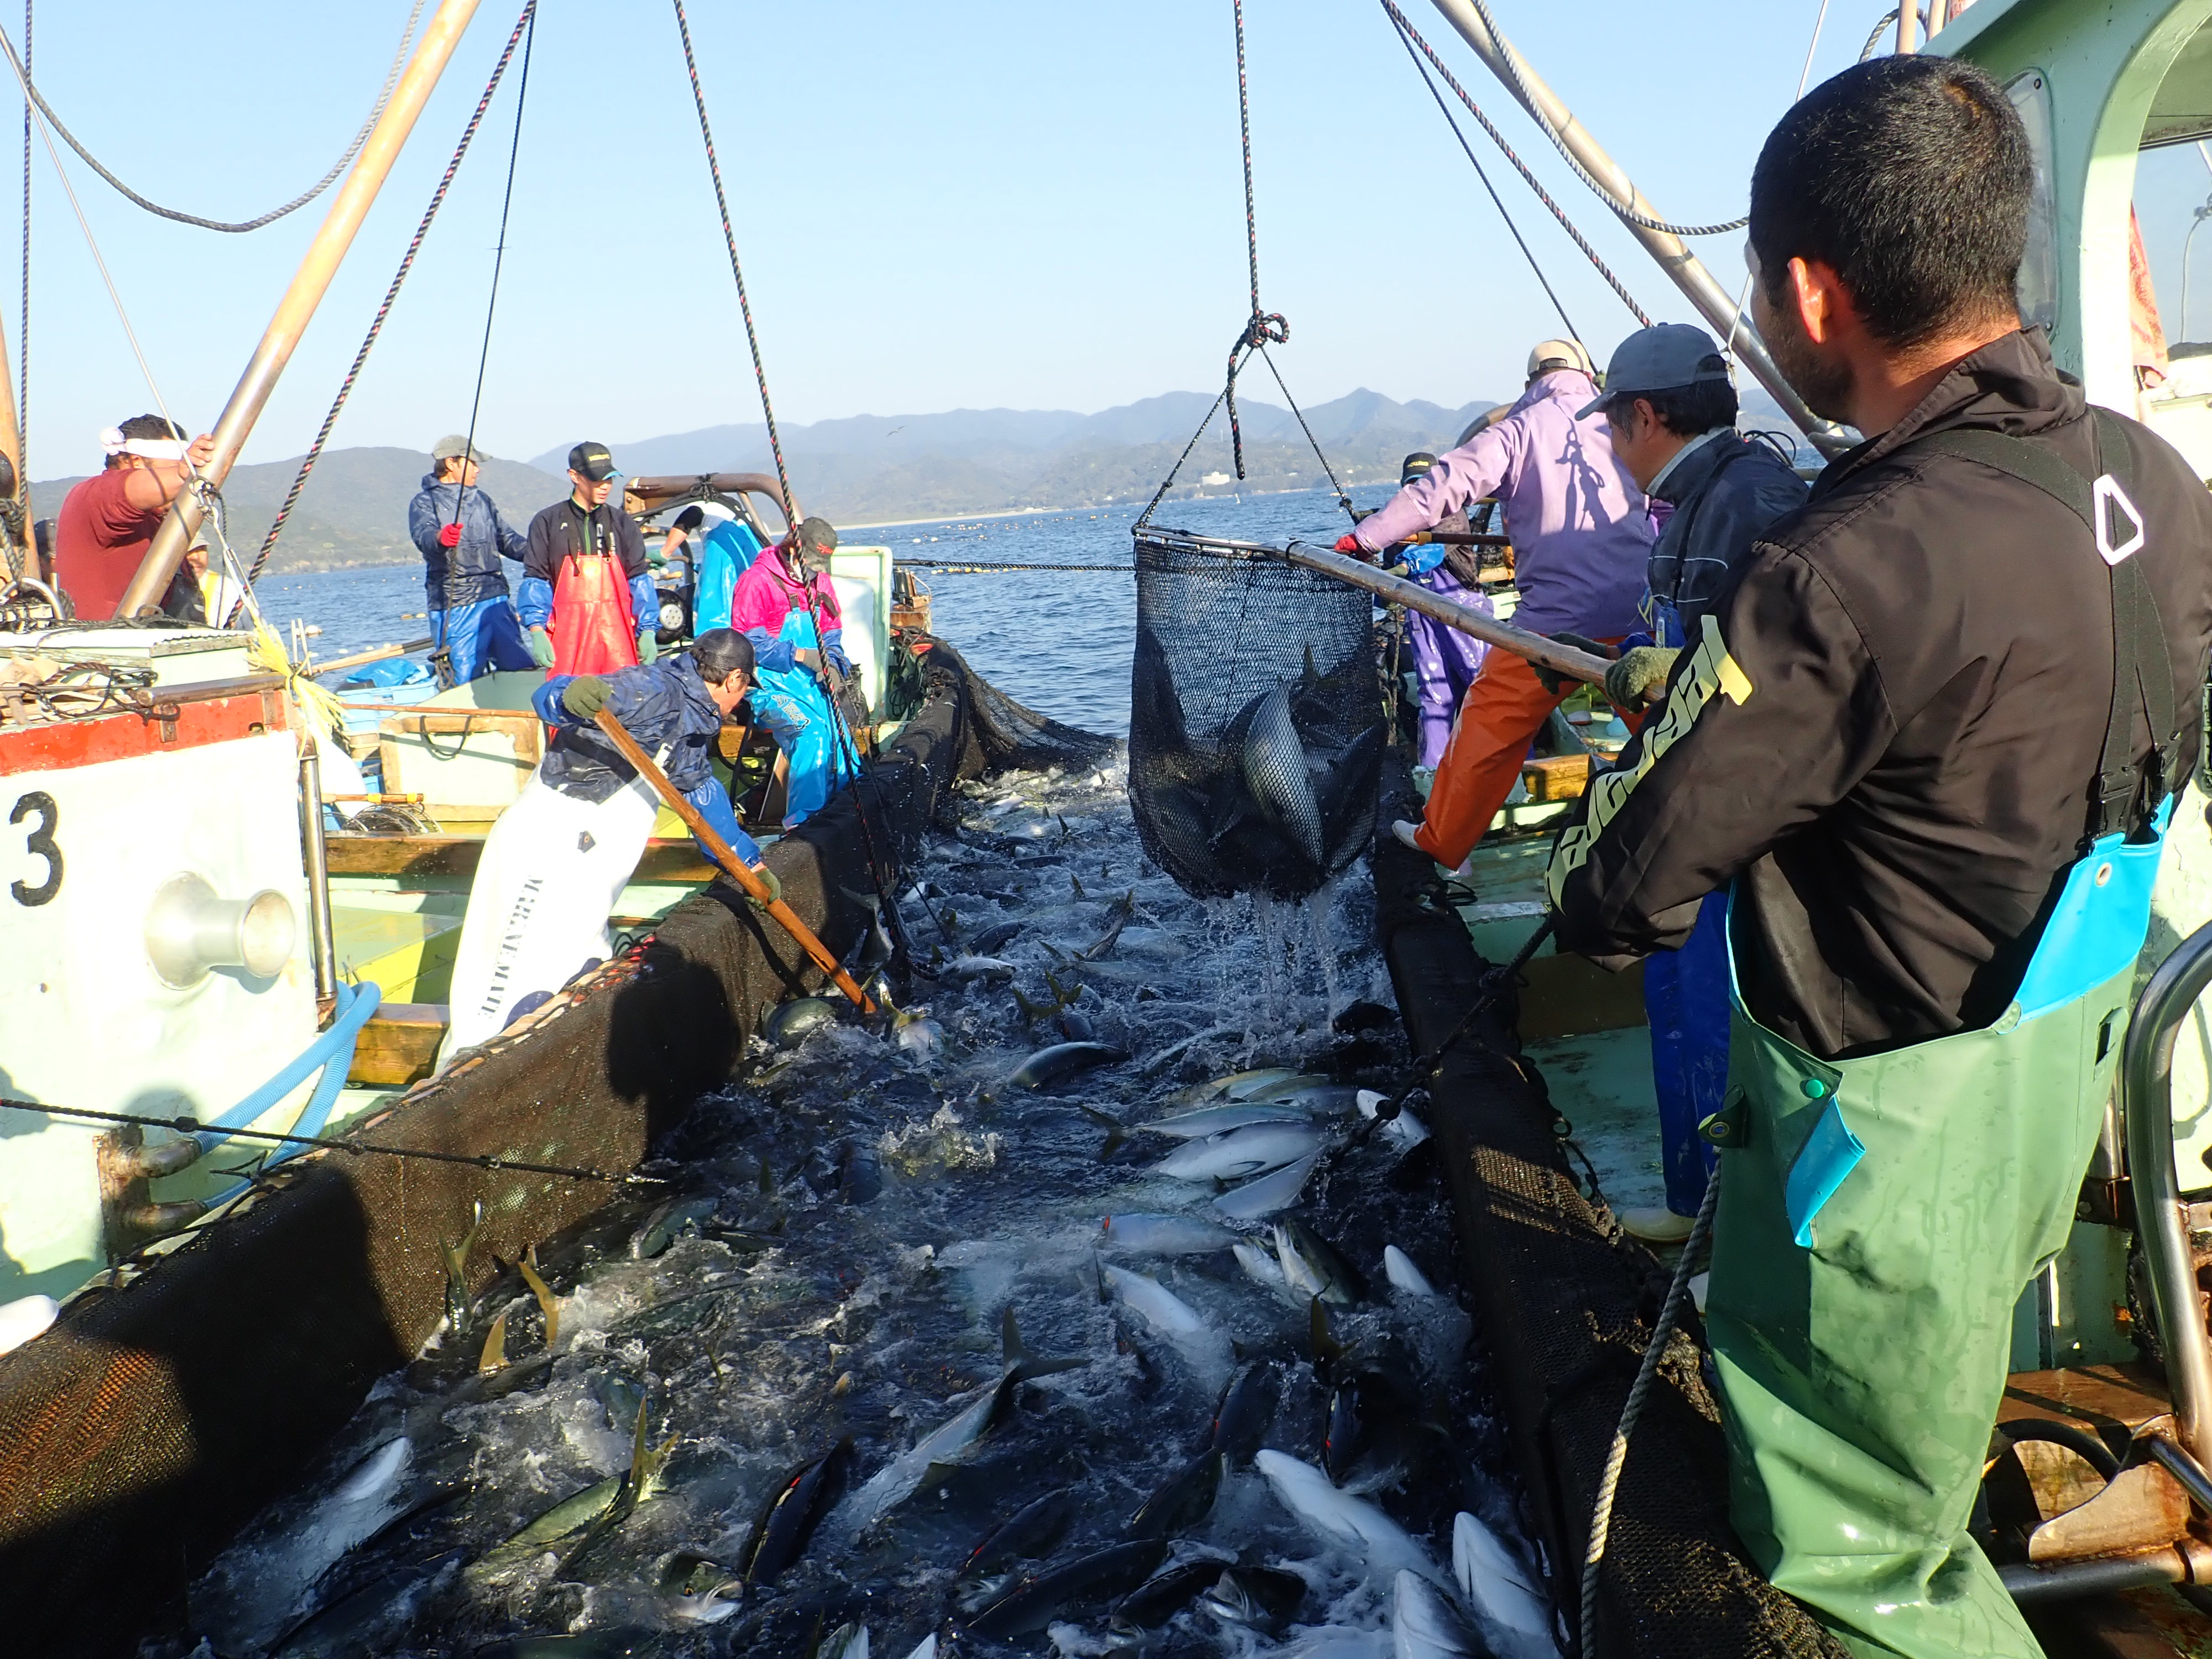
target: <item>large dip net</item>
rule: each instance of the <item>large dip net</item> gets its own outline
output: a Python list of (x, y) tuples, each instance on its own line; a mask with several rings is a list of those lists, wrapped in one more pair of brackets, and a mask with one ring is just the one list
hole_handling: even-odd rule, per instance
[(1133, 817), (1148, 856), (1195, 897), (1255, 890), (1288, 900), (1306, 897), (1365, 852), (1374, 834), (1381, 758), (1386, 741), (1368, 594), (1242, 545), (1148, 526), (1136, 532), (1137, 613), (1129, 746), (1129, 783)]

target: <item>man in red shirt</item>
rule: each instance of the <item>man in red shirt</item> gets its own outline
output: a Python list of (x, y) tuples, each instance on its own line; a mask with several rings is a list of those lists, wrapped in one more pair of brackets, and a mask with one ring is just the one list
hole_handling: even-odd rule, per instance
[(213, 451), (212, 436), (204, 435), (186, 445), (183, 428), (150, 413), (134, 417), (101, 434), (107, 458), (104, 471), (74, 487), (62, 506), (56, 525), (56, 580), (70, 598), (79, 619), (111, 620), (163, 518), (192, 471), (206, 467)]

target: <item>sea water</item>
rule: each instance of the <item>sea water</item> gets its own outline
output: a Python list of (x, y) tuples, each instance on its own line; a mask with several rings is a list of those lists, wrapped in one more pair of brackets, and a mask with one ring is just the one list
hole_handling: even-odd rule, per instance
[[(539, 1252), (560, 1315), (550, 1361), (537, 1298), (510, 1271), (406, 1369), (385, 1377), (298, 1488), (266, 1509), (193, 1588), (187, 1636), (149, 1644), (148, 1659), (207, 1656), (759, 1655), (807, 1659), (827, 1633), (856, 1625), (891, 1659), (936, 1637), (939, 1652), (1229, 1655), (1389, 1654), (1398, 1534), (1449, 1584), (1454, 1515), (1463, 1509), (1518, 1541), (1520, 1506), (1489, 1407), (1436, 1146), (1378, 1133), (1352, 1145), (1358, 1114), (1340, 1105), (1315, 1121), (1333, 1148), (1290, 1208), (1364, 1280), (1352, 1303), (1328, 1309), (1326, 1340), (1395, 1372), (1415, 1398), (1394, 1431), (1409, 1449), (1358, 1498), (1387, 1515), (1391, 1552), (1287, 1509), (1285, 1495), (1248, 1460), (1224, 1472), (1211, 1506), (1174, 1528), (1161, 1559), (1280, 1570), (1304, 1589), (1278, 1630), (1227, 1623), (1192, 1601), (1140, 1636), (1115, 1630), (1111, 1597), (1071, 1595), (1035, 1632), (1000, 1643), (965, 1632), (989, 1589), (959, 1580), (963, 1562), (992, 1526), (1047, 1492), (1067, 1493), (1072, 1524), (1018, 1571), (1037, 1575), (1127, 1538), (1131, 1516), (1206, 1447), (1223, 1381), (1249, 1364), (1269, 1367), (1277, 1402), (1259, 1443), (1312, 1465), (1322, 1461), (1332, 1363), (1316, 1347), (1313, 1310), (1266, 1269), (1273, 1221), (1225, 1218), (1212, 1185), (1169, 1179), (1153, 1167), (1184, 1142), (1142, 1130), (1194, 1084), (1268, 1065), (1388, 1088), (1407, 1060), (1401, 1037), (1346, 1012), (1390, 1000), (1363, 866), (1299, 908), (1191, 901), (1142, 859), (1118, 759), (1095, 769), (1004, 775), (966, 786), (910, 873), (899, 905), (920, 963), (902, 1032), (839, 1018), (782, 1053), (756, 1039), (738, 1080), (697, 1106), (647, 1167), (699, 1210), (665, 1251), (640, 1257), (659, 1197), (623, 1200)], [(796, 1564), (773, 1582), (703, 1596), (738, 1571), (757, 1517), (799, 1468), (848, 1443), (849, 1473)], [(647, 1442), (670, 1447), (662, 1488), (584, 1551), (578, 1538), (501, 1551), (535, 1516), (628, 1468), (641, 1407)], [(915, 1468), (915, 1449), (999, 1387), (1007, 1316), (1030, 1357), (1079, 1362), (1010, 1388), (999, 1420), (946, 1463)], [(1115, 1247), (1102, 1220), (1133, 1212), (1187, 1217), (1225, 1227), (1244, 1248), (1150, 1256)], [(1127, 1054), (1033, 1091), (1008, 1084), (1024, 1058), (1077, 1031)], [(1433, 1300), (1392, 1285), (1382, 1256), (1395, 1245), (1442, 1294)], [(491, 1322), (504, 1314), (505, 1372), (477, 1378)], [(1154, 1280), (1168, 1303), (1106, 1268)]]
[[(1129, 529), (1140, 509), (1132, 506), (856, 528), (844, 533), (853, 545), (888, 544), (898, 559), (1120, 566), (1118, 569), (954, 574), (915, 568), (934, 598), (933, 623), (994, 685), (1038, 711), (1078, 726), (1114, 736), (1127, 735), (1135, 602)], [(269, 617), (287, 636), (294, 617), (320, 628), (316, 654), (325, 659), (427, 635), (425, 594), (419, 565), (393, 566), (266, 576), (256, 589)], [(1153, 522), (1239, 539), (1278, 543), (1291, 536), (1332, 544), (1350, 523), (1331, 493), (1303, 491), (1249, 496), (1172, 501), (1161, 506)], [(1392, 491), (1364, 485), (1351, 492), (1362, 508), (1380, 506)]]

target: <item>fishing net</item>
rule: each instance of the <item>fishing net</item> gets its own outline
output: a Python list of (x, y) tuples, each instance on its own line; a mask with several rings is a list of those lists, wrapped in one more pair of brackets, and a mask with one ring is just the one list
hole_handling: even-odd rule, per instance
[(1239, 544), (1148, 527), (1136, 534), (1137, 627), (1133, 673), (1128, 778), (1133, 816), (1147, 855), (1189, 893), (1204, 898), (1255, 890), (1293, 901), (1308, 896), (1365, 852), (1374, 834), (1380, 764), (1386, 743), (1370, 598), (1365, 592)]

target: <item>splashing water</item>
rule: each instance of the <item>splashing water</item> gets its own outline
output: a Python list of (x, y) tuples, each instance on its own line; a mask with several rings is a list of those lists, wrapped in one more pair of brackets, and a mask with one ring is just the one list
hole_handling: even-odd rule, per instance
[[(560, 1352), (547, 1355), (536, 1297), (507, 1276), (407, 1369), (384, 1379), (303, 1488), (266, 1510), (195, 1586), (184, 1645), (149, 1644), (146, 1659), (179, 1659), (201, 1638), (223, 1659), (541, 1651), (490, 1644), (560, 1635), (559, 1653), (803, 1656), (848, 1623), (889, 1656), (958, 1632), (961, 1653), (1126, 1651), (1110, 1609), (1150, 1565), (1189, 1590), (1141, 1614), (1160, 1652), (1241, 1656), (1390, 1652), (1394, 1571), (1410, 1549), (1449, 1583), (1455, 1512), (1472, 1510), (1509, 1541), (1521, 1534), (1456, 1293), (1461, 1267), (1432, 1141), (1409, 1152), (1384, 1135), (1322, 1158), (1276, 1234), (1267, 1221), (1224, 1220), (1212, 1184), (1173, 1180), (1152, 1167), (1183, 1143), (1138, 1127), (1218, 1070), (1263, 1065), (1388, 1087), (1403, 1067), (1403, 1043), (1331, 1029), (1348, 998), (1389, 999), (1363, 878), (1333, 884), (1294, 915), (1263, 898), (1195, 905), (1141, 859), (1119, 771), (1009, 775), (972, 787), (920, 866), (919, 883), (950, 937), (907, 904), (917, 947), (1000, 967), (916, 976), (908, 1012), (927, 1042), (835, 1024), (701, 1103), (665, 1147), (685, 1226), (639, 1202), (613, 1206), (540, 1249), (558, 1300)], [(1339, 1496), (1386, 1514), (1389, 1551), (1346, 1542), (1386, 1524), (1299, 1513), (1252, 1461), (1261, 1446), (1318, 1468), (1352, 1449), (1328, 1443), (1332, 1377), (1385, 1397)], [(1312, 1310), (1273, 1260), (1310, 1234), (1340, 1258), (1357, 1291), (1327, 1311), (1327, 1341), (1349, 1357), (1316, 1362)], [(1101, 1231), (1104, 1216), (1202, 1218), (1241, 1248), (1146, 1255)], [(1059, 1526), (966, 1579), (962, 1566), (995, 1525), (1056, 1492)], [(1021, 1087), (1008, 1081), (1026, 1054), (1084, 1036), (1130, 1055)], [(1273, 1413), (1249, 1409), (1225, 1467), (1205, 1468), (1223, 1376), (1275, 1395)], [(1215, 1568), (1243, 1571), (1282, 1605), (1243, 1623), (1216, 1610)], [(1347, 1141), (1357, 1115), (1314, 1084), (1307, 1103), (1330, 1142)], [(1395, 1289), (1382, 1260), (1395, 1244), (1440, 1295)], [(506, 1368), (477, 1374), (488, 1328), (504, 1311)], [(639, 1446), (671, 1449), (652, 1480), (629, 1480)], [(787, 1510), (771, 1549), (755, 1523), (787, 1492)], [(1206, 1234), (1188, 1224), (1123, 1227), (1129, 1239)], [(990, 1610), (1027, 1577), (1048, 1581), (1012, 1612)], [(1327, 1504), (1328, 1480), (1295, 1475), (1285, 1488)], [(747, 1560), (788, 1559), (744, 1583)]]

